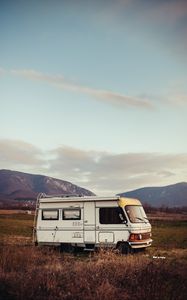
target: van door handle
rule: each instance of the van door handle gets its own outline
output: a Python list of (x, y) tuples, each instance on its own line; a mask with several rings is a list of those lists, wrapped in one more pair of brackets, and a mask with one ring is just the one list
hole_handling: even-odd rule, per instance
[(84, 223), (88, 223), (88, 220), (85, 220)]

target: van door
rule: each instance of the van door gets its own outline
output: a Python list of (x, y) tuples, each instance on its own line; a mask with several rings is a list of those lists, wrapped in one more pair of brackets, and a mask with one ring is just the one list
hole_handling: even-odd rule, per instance
[(108, 204), (106, 203), (102, 204), (98, 204), (101, 206), (96, 208), (96, 238), (97, 236), (96, 242), (97, 244), (112, 245), (110, 246), (115, 245), (120, 241), (127, 241), (129, 234), (129, 229), (126, 224), (126, 219), (118, 205), (113, 202)]
[(87, 244), (95, 244), (96, 239), (95, 224), (95, 203), (93, 202), (84, 202), (84, 243)]

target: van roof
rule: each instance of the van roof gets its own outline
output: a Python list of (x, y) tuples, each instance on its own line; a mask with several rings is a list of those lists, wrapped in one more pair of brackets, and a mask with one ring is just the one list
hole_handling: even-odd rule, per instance
[(107, 197), (89, 196), (45, 196), (41, 198), (38, 200), (42, 203), (61, 202), (83, 202), (100, 201), (116, 201), (120, 199), (120, 197), (119, 196)]
[(119, 205), (121, 206), (130, 205), (141, 205), (140, 201), (136, 199), (129, 198), (117, 196), (108, 197), (106, 196), (102, 197), (96, 196), (58, 196), (53, 196), (43, 195), (42, 197), (38, 199), (40, 203), (50, 203), (69, 202), (80, 202), (105, 201), (119, 201)]

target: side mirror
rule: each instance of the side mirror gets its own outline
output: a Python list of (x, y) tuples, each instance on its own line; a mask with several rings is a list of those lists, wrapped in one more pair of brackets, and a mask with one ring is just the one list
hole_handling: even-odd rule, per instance
[(127, 222), (126, 217), (125, 219), (122, 213), (119, 213), (119, 216), (123, 224), (127, 224)]

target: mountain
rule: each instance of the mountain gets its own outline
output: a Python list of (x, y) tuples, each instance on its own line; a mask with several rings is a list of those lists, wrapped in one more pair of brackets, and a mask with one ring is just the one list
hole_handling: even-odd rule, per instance
[(63, 195), (67, 194), (90, 195), (94, 195), (92, 192), (83, 188), (66, 181), (46, 176), (40, 175), (35, 175), (16, 171), (6, 170), (0, 170), (0, 200), (4, 202), (15, 200), (35, 200), (38, 194), (42, 192), (46, 194), (53, 195), (61, 194)]
[(119, 194), (120, 195), (132, 198), (138, 198), (142, 203), (150, 205), (156, 207), (166, 206), (169, 207), (178, 207), (187, 206), (187, 183), (185, 182), (175, 184), (161, 187), (148, 187), (142, 188), (127, 192)]
[[(16, 171), (6, 170), (0, 170), (0, 204), (2, 207), (4, 203), (9, 203), (13, 204), (19, 201), (24, 202), (34, 201), (39, 193), (43, 193), (51, 195), (55, 195), (60, 194), (64, 195), (67, 194), (90, 195), (94, 195), (92, 192), (83, 188), (66, 181), (42, 175), (37, 175), (20, 172)], [(162, 187), (146, 187), (123, 193), (119, 194), (119, 195), (132, 198), (138, 198), (142, 203), (157, 207), (165, 206), (170, 207), (178, 207), (187, 206), (187, 183), (184, 182), (179, 183)]]

